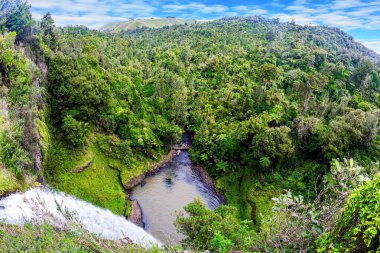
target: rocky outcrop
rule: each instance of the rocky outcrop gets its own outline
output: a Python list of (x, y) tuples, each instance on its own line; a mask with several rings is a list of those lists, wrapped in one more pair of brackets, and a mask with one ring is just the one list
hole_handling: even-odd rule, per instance
[(217, 191), (216, 187), (215, 186), (215, 181), (209, 174), (206, 169), (201, 166), (197, 165), (196, 164), (193, 168), (198, 174), (204, 184), (205, 184), (212, 189), (214, 189), (219, 199), (221, 204), (226, 204), (226, 198), (222, 192)]
[(194, 165), (196, 166), (193, 166), (194, 170), (198, 173), (204, 183), (209, 186), (213, 188), (215, 188), (215, 181), (208, 173), (204, 168), (198, 165)]
[(156, 173), (163, 167), (169, 163), (175, 156), (179, 155), (181, 151), (180, 150), (176, 150), (172, 149), (169, 153), (162, 158), (159, 162), (153, 164), (149, 164), (150, 170), (145, 174), (148, 175), (152, 175)]
[(125, 190), (131, 190), (143, 182), (146, 176), (152, 175), (156, 173), (163, 167), (172, 160), (175, 156), (179, 154), (181, 152), (178, 150), (171, 150), (168, 154), (163, 157), (159, 162), (152, 164), (148, 164), (149, 168), (150, 168), (148, 172), (146, 172), (134, 177), (126, 183), (122, 183)]
[(37, 63), (38, 67), (43, 75), (44, 78), (46, 79), (48, 75), (48, 68), (46, 63), (42, 61), (41, 61)]
[(132, 200), (131, 203), (131, 212), (129, 217), (129, 221), (130, 221), (136, 225), (142, 227), (144, 226), (142, 219), (142, 210), (137, 200)]
[(139, 175), (135, 177), (134, 177), (126, 184), (124, 184), (124, 188), (127, 190), (131, 190), (138, 185), (142, 183), (142, 182), (145, 178), (146, 177), (146, 173), (144, 173)]
[[(38, 181), (41, 185), (45, 185), (45, 182), (43, 174), (42, 159), (42, 154), (40, 148), (33, 153), (34, 161), (34, 167), (38, 177), (37, 179)], [(39, 145), (38, 146), (39, 148)]]

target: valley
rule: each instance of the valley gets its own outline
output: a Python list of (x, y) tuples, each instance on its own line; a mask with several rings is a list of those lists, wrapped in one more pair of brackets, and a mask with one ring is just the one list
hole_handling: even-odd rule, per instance
[[(26, 248), (30, 251), (55, 252), (65, 251), (66, 246), (73, 252), (179, 252), (187, 250), (198, 252), (318, 252), (374, 252), (379, 249), (379, 227), (380, 87), (380, 56), (340, 29), (325, 26), (303, 25), (255, 16), (222, 18), (206, 22), (193, 22), (177, 19), (146, 19), (129, 21), (121, 27), (113, 23), (97, 30), (81, 26), (56, 27), (54, 17), (49, 12), (38, 21), (33, 19), (27, 1), (17, 0), (3, 4), (0, 28), (0, 73), (2, 85), (0, 95), (0, 217), (0, 247), (15, 249)], [(64, 210), (78, 218), (77, 222), (61, 216)], [(43, 210), (42, 214), (33, 209), (33, 203)], [(17, 215), (28, 219), (17, 223)], [(142, 228), (127, 220), (135, 220)], [(32, 238), (42, 238), (40, 243)]]

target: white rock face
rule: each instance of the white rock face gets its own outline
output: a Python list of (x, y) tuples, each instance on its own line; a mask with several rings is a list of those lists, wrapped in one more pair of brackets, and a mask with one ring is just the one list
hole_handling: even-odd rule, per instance
[(55, 226), (65, 226), (67, 223), (67, 214), (86, 229), (90, 232), (99, 235), (101, 238), (113, 240), (123, 239), (127, 237), (135, 243), (147, 248), (154, 245), (163, 246), (160, 242), (141, 228), (128, 221), (123, 217), (115, 215), (111, 211), (97, 207), (87, 202), (83, 201), (71, 196), (44, 188), (35, 188), (23, 193), (16, 193), (0, 200), (0, 219), (10, 224), (19, 225), (28, 222), (38, 222), (46, 220)]

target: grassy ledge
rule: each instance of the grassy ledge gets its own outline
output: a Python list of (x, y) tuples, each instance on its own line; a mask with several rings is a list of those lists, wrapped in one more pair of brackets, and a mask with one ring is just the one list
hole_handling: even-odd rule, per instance
[(1, 166), (0, 167), (0, 197), (9, 193), (14, 192), (21, 189), (21, 187), (18, 181), (12, 174), (12, 173)]
[[(129, 182), (133, 178), (148, 171), (153, 161), (148, 160), (144, 160), (140, 157), (135, 164), (128, 166), (121, 161), (113, 158), (106, 154), (98, 147), (97, 143), (101, 142), (105, 136), (101, 134), (95, 134), (89, 142), (88, 146), (84, 149), (68, 149), (63, 141), (54, 139), (50, 145), (49, 151), (44, 160), (45, 171), (48, 182), (55, 188), (101, 207), (109, 209), (116, 214), (123, 215), (123, 211), (125, 203), (125, 194), (122, 184)], [(90, 165), (85, 169), (79, 173), (75, 173), (80, 169), (87, 166), (85, 165)]]

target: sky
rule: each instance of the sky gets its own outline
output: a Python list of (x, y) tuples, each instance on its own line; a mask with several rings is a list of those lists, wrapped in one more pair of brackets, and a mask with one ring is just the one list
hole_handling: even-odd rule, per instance
[(380, 53), (380, 0), (319, 0), (315, 1), (303, 0), (241, 0), (235, 1), (229, 0), (218, 1), (212, 0), (123, 0), (119, 1), (109, 0), (29, 0), (34, 18), (39, 19), (47, 12), (51, 12), (58, 26), (75, 25), (84, 25), (90, 28), (98, 28), (105, 24), (112, 22), (129, 20), (131, 18), (150, 18), (171, 17), (204, 20), (211, 20), (231, 16), (245, 16), (260, 15), (267, 18), (277, 18), (281, 21), (294, 21), (301, 25), (324, 25), (341, 28), (361, 43), (379, 53)]

